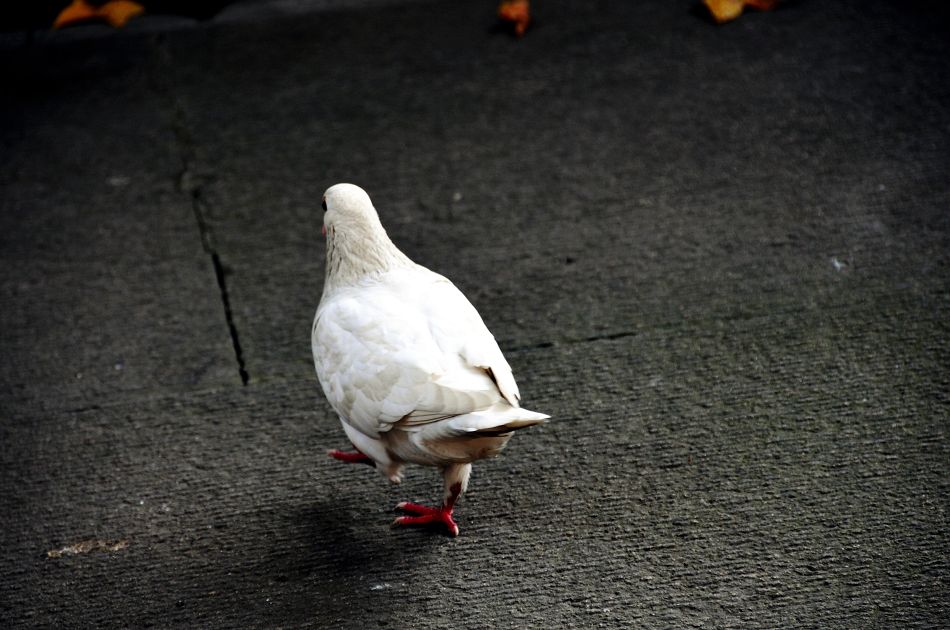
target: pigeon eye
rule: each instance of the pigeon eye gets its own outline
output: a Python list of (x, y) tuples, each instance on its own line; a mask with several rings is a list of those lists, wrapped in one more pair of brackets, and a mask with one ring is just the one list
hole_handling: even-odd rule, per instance
[(324, 212), (328, 211), (327, 210), (327, 206), (326, 201), (327, 200), (323, 199), (321, 205)]

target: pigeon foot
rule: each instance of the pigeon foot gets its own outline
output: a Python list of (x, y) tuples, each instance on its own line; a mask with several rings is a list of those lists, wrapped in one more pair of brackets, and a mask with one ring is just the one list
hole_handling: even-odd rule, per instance
[(327, 455), (334, 459), (348, 463), (364, 463), (375, 467), (375, 461), (360, 451), (350, 452), (342, 451), (337, 449), (327, 450)]
[(414, 525), (444, 525), (448, 530), (449, 536), (456, 537), (459, 533), (458, 526), (452, 517), (453, 507), (444, 505), (436, 508), (408, 502), (401, 502), (396, 505), (396, 509), (414, 514), (414, 516), (401, 516), (394, 519), (393, 526)]

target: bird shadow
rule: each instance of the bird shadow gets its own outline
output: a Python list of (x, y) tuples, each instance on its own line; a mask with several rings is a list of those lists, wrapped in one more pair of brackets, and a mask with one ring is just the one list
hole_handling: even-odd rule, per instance
[(349, 508), (344, 501), (324, 499), (313, 503), (298, 505), (279, 515), (280, 523), (287, 535), (278, 539), (279, 544), (272, 547), (268, 558), (269, 570), (290, 580), (316, 577), (320, 579), (336, 582), (349, 576), (370, 573), (379, 568), (387, 555), (381, 537), (369, 535), (359, 529), (359, 523), (353, 522), (354, 510)]
[(279, 523), (285, 534), (274, 538), (275, 543), (265, 557), (266, 571), (285, 581), (314, 581), (336, 587), (350, 583), (359, 588), (365, 588), (364, 582), (375, 580), (384, 582), (395, 578), (397, 573), (404, 573), (406, 567), (425, 563), (428, 557), (446, 538), (432, 531), (412, 531), (388, 527), (395, 515), (383, 509), (367, 510), (366, 505), (352, 497), (334, 497), (295, 506), (278, 515)]

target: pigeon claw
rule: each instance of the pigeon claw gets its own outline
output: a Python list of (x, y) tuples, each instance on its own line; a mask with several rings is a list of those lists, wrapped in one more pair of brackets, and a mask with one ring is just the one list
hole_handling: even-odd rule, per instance
[(337, 449), (327, 450), (327, 455), (334, 459), (348, 463), (363, 463), (375, 466), (375, 462), (370, 457), (359, 451), (351, 452), (342, 451)]
[(453, 509), (444, 505), (438, 508), (407, 502), (401, 502), (396, 505), (396, 509), (413, 514), (413, 516), (399, 516), (393, 522), (393, 526), (403, 526), (444, 525), (447, 529), (450, 536), (455, 537), (459, 535), (459, 527), (452, 517)]

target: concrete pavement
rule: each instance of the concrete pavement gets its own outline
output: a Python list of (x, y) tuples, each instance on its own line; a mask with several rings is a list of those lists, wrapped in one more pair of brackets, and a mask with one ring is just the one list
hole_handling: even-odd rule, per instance
[[(438, 2), (306, 12), (91, 37), (42, 35), (29, 44), (6, 39), (0, 57), (10, 87), (2, 98), (0, 379), (1, 615), (13, 627), (745, 627), (935, 627), (947, 623), (949, 213), (947, 18), (927, 3), (796, 2), (716, 28), (688, 3), (536, 3), (537, 27), (521, 42), (493, 30), (491, 4)], [(319, 195), (337, 180), (359, 183), (370, 192), (393, 239), (414, 259), (450, 277), (475, 303), (509, 358), (529, 407), (553, 415), (551, 424), (519, 434), (499, 459), (478, 464), (459, 510), (460, 538), (388, 527), (397, 500), (435, 501), (442, 491), (436, 471), (414, 468), (399, 488), (364, 466), (342, 466), (322, 454), (346, 443), (312, 373), (308, 336), (322, 281)], [(70, 554), (68, 548), (86, 540), (118, 547)]]

